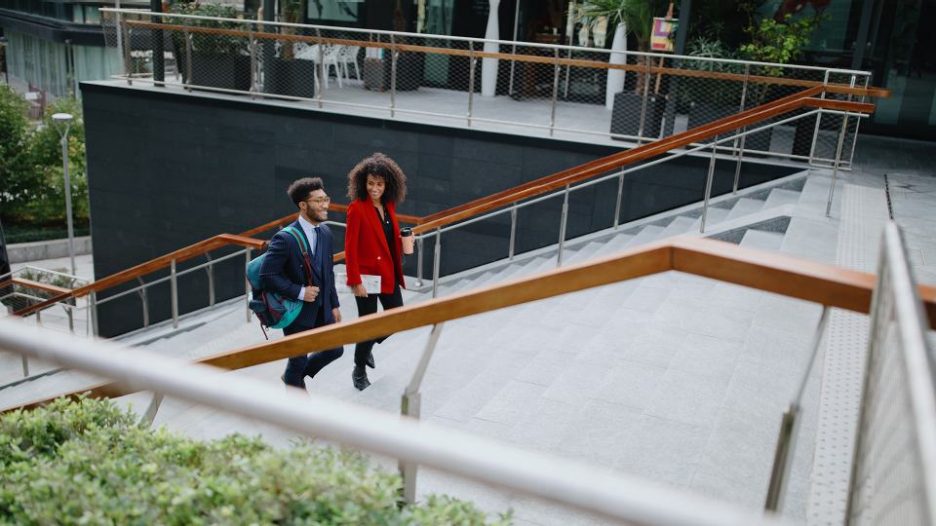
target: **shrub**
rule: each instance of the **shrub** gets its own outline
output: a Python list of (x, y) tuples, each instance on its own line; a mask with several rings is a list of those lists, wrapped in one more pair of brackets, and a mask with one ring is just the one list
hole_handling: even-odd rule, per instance
[[(86, 175), (84, 130), (79, 103), (73, 99), (59, 99), (48, 107), (41, 123), (33, 130), (25, 116), (25, 102), (7, 86), (0, 86), (0, 218), (12, 232), (18, 229), (41, 229), (48, 226), (62, 227), (65, 223), (65, 198), (60, 135), (51, 118), (53, 113), (66, 112), (76, 116), (70, 126), (68, 147), (74, 221), (79, 228), (88, 224), (88, 188)], [(36, 238), (16, 239), (16, 242), (30, 241)]]
[[(402, 507), (398, 501), (400, 477), (370, 467), (366, 458), (356, 453), (301, 444), (287, 450), (275, 450), (258, 439), (235, 434), (220, 440), (204, 442), (138, 426), (130, 413), (120, 411), (112, 402), (83, 399), (75, 403), (61, 400), (30, 412), (17, 411), (0, 418), (0, 523), (23, 524), (377, 524), (388, 525), (487, 524), (486, 515), (469, 503), (444, 496), (430, 496), (424, 503)], [(493, 522), (509, 523), (509, 514)]]

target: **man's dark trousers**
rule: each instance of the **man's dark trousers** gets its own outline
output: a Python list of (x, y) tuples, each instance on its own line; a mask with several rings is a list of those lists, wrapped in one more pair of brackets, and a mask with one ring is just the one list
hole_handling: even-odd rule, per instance
[[(343, 347), (308, 354), (289, 358), (284, 376), (285, 383), (295, 387), (305, 388), (304, 377), (308, 376), (312, 378), (323, 368), (343, 355)], [(297, 327), (293, 324), (283, 330), (285, 336), (313, 329), (310, 327)], [(316, 318), (315, 326), (319, 327), (333, 323), (333, 321), (326, 323), (323, 313), (323, 309), (319, 309)]]
[[(318, 230), (316, 250), (312, 257), (313, 282), (321, 288), (315, 302), (304, 302), (300, 313), (292, 324), (284, 329), (285, 336), (335, 323), (332, 310), (339, 307), (331, 255), (333, 245), (331, 233), (327, 226), (321, 225)], [(260, 272), (264, 287), (285, 297), (296, 298), (307, 279), (299, 244), (292, 235), (281, 231), (272, 238)], [(343, 348), (338, 348), (290, 358), (283, 378), (286, 384), (302, 388), (305, 384), (304, 376), (313, 376), (325, 366), (343, 354)], [(298, 220), (292, 224), (298, 231), (303, 232)]]

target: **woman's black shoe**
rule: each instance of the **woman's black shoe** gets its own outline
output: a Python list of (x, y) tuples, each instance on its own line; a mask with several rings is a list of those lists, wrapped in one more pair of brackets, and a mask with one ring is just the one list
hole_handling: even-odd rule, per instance
[(354, 365), (355, 366), (352, 372), (352, 379), (354, 387), (358, 390), (362, 391), (371, 385), (367, 377), (366, 370), (363, 366)]
[(375, 367), (375, 363), (372, 351), (368, 354), (368, 356), (366, 362), (365, 361), (366, 366), (370, 367), (372, 369), (376, 368)]

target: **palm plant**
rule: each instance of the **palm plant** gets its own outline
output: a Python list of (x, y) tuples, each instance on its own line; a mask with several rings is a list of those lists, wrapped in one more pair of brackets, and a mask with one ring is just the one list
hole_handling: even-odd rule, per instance
[(646, 51), (649, 46), (654, 4), (659, 3), (653, 0), (586, 0), (579, 11), (580, 19), (585, 23), (590, 25), (602, 17), (607, 18), (609, 27), (617, 27), (620, 23), (629, 31), (634, 34), (638, 44), (638, 50)]

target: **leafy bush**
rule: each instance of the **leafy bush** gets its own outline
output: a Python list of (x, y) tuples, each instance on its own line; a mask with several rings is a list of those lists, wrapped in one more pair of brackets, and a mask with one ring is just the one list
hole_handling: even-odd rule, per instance
[(27, 103), (15, 92), (8, 86), (0, 85), (0, 210), (7, 209), (11, 204), (22, 200), (34, 185), (27, 170), (28, 163), (27, 156), (28, 152), (29, 124), (26, 117)]
[[(363, 455), (301, 444), (289, 450), (275, 450), (256, 438), (232, 435), (220, 440), (204, 442), (138, 426), (130, 413), (120, 411), (112, 402), (83, 399), (76, 403), (58, 400), (48, 406), (28, 412), (19, 411), (0, 417), (0, 523), (23, 524), (376, 524), (386, 525), (487, 524), (487, 517), (470, 503), (443, 496), (431, 496), (422, 504), (407, 506), (399, 504), (400, 477), (371, 468)], [(494, 522), (509, 523), (510, 515), (500, 517)]]
[[(65, 223), (65, 196), (60, 135), (51, 117), (56, 112), (70, 113), (75, 117), (70, 126), (68, 143), (70, 180), (72, 188), (73, 218), (79, 227), (87, 225), (89, 214), (84, 131), (80, 105), (75, 99), (59, 99), (48, 107), (42, 121), (33, 129), (25, 116), (25, 102), (7, 86), (0, 86), (0, 218), (10, 230), (27, 227), (38, 229), (49, 226), (63, 227)], [(16, 241), (31, 241), (33, 237)]]
[[(224, 55), (247, 55), (248, 51), (249, 40), (247, 38), (220, 34), (193, 33), (193, 51), (200, 53)], [(235, 19), (239, 17), (239, 11), (233, 5), (202, 3), (194, 2), (179, 2), (172, 5), (171, 12), (186, 15), (194, 15), (206, 17)], [(199, 19), (179, 19), (177, 23), (188, 26), (243, 31), (247, 28), (244, 24), (236, 22)]]

